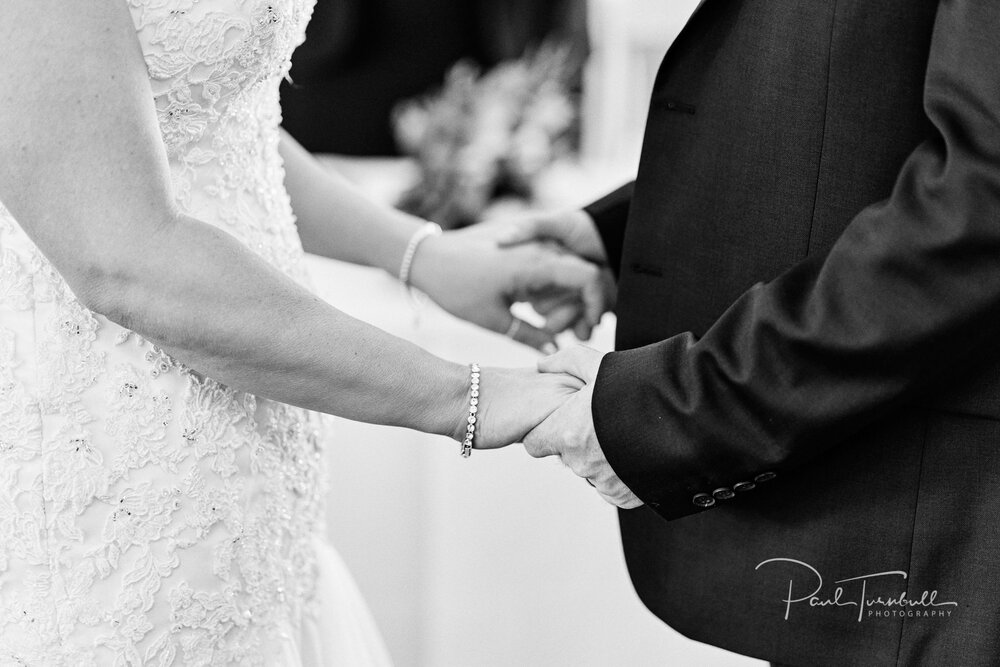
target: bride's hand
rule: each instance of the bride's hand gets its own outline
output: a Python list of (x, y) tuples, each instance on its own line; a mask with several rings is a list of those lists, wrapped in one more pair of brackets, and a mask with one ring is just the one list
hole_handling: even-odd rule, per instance
[[(536, 242), (502, 249), (497, 242), (495, 228), (489, 225), (477, 225), (424, 240), (414, 258), (411, 273), (412, 282), (448, 312), (498, 333), (513, 331), (513, 339), (540, 350), (555, 343), (553, 335), (571, 327), (586, 339), (607, 307), (607, 292), (602, 273), (595, 264)], [(521, 301), (531, 302), (539, 313), (547, 317), (545, 329), (540, 329), (523, 322), (512, 328), (511, 304)]]
[[(487, 449), (498, 448), (522, 441), (525, 436), (584, 386), (582, 381), (570, 375), (539, 373), (533, 369), (482, 368), (480, 382), (480, 394), (474, 443), (475, 449)], [(456, 427), (454, 437), (460, 441), (465, 437), (467, 423), (467, 411)]]

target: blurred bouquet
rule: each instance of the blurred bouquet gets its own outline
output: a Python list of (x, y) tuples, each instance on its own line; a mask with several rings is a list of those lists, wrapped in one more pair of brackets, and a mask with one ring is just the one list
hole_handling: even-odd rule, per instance
[(578, 104), (571, 90), (580, 67), (572, 49), (550, 43), (520, 59), (503, 63), (483, 74), (471, 63), (460, 62), (448, 73), (443, 90), (434, 96), (403, 102), (395, 109), (393, 121), (396, 137), (403, 151), (417, 160), (421, 177), (417, 185), (404, 195), (399, 207), (449, 228), (475, 223), (494, 200), (507, 195), (532, 200), (538, 176), (555, 161), (576, 151), (578, 132)]

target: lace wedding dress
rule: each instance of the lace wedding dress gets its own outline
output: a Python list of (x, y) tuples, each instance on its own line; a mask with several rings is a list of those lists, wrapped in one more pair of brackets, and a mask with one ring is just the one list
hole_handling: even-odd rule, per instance
[[(366, 607), (337, 556), (323, 541), (324, 466), (318, 417), (300, 409), (235, 392), (178, 364), (142, 338), (83, 308), (59, 275), (0, 205), (0, 665), (369, 665), (389, 663)], [(278, 84), (288, 71), (292, 49), (303, 40), (313, 0), (121, 0), (129, 3), (145, 58), (178, 203), (186, 213), (224, 229), (282, 271), (304, 282), (302, 255), (278, 152)]]

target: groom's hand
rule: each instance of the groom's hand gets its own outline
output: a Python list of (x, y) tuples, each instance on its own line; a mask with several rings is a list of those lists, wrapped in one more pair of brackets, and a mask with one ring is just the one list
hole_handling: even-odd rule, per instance
[(500, 221), (492, 221), (485, 223), (497, 229), (497, 240), (503, 247), (532, 241), (547, 240), (558, 242), (571, 252), (590, 261), (602, 265), (607, 265), (607, 258), (601, 237), (593, 220), (585, 211), (576, 209), (556, 212), (534, 212), (515, 219)]
[(500, 245), (506, 247), (533, 242), (553, 242), (567, 251), (600, 267), (601, 283), (604, 294), (604, 306), (607, 311), (614, 310), (617, 292), (614, 276), (608, 265), (608, 260), (602, 239), (593, 219), (584, 210), (573, 209), (554, 212), (535, 212), (516, 218), (486, 222), (484, 227), (491, 230)]
[(595, 350), (581, 346), (561, 352), (539, 362), (539, 370), (548, 373), (567, 373), (587, 383), (585, 387), (575, 394), (525, 437), (524, 444), (528, 453), (537, 458), (555, 455), (577, 475), (587, 480), (607, 502), (624, 509), (633, 509), (643, 504), (621, 480), (610, 466), (599, 444), (593, 422), (591, 407), (593, 387), (603, 355)]
[[(501, 248), (496, 239), (498, 229), (486, 224), (480, 224), (426, 239), (414, 257), (411, 273), (413, 283), (446, 310), (459, 317), (499, 333), (506, 333), (519, 342), (542, 350), (555, 349), (554, 335), (570, 327), (586, 339), (607, 308), (607, 295), (600, 268), (593, 263), (573, 254), (540, 243), (527, 243)], [(547, 319), (543, 329), (514, 318), (510, 311), (511, 304), (522, 301), (529, 302)]]

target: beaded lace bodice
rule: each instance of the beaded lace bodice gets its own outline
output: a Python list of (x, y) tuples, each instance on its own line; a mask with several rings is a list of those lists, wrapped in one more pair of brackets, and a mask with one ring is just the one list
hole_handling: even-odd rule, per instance
[(291, 53), (302, 40), (314, 0), (128, 0), (143, 48), (153, 90), (161, 132), (173, 170), (176, 195), (183, 208), (205, 220), (218, 223), (286, 272), (298, 274), (301, 253), (284, 187), (277, 148), (279, 119), (278, 84), (289, 70)]
[[(315, 564), (312, 540), (322, 526), (322, 461), (314, 416), (305, 411), (235, 392), (174, 362), (146, 341), (82, 307), (60, 277), (5, 210), (0, 208), (0, 665), (272, 664), (310, 610)], [(278, 156), (278, 84), (288, 70), (291, 51), (302, 40), (313, 0), (127, 0), (146, 62), (179, 207), (193, 216), (223, 228), (287, 274), (303, 281), (302, 254)]]

